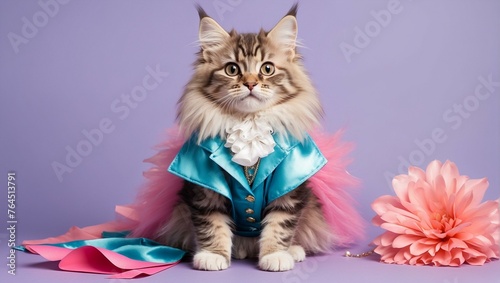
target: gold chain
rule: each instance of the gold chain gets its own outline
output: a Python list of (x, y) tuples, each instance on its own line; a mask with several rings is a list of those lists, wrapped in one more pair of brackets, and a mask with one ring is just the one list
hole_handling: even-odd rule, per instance
[(351, 257), (360, 258), (369, 256), (374, 253), (374, 250), (371, 250), (371, 251), (360, 253), (362, 254), (353, 254), (349, 251), (346, 251), (344, 256), (347, 257)]
[[(255, 179), (260, 163), (260, 157), (255, 164), (251, 166), (244, 166), (244, 173), (249, 185), (253, 185), (252, 184)], [(249, 170), (253, 170), (253, 174), (251, 174), (250, 175)]]

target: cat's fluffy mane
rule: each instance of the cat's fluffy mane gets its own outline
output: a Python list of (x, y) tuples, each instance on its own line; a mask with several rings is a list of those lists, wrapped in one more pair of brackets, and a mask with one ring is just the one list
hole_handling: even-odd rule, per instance
[[(273, 29), (268, 32), (261, 31), (258, 35), (269, 38), (271, 32), (274, 41), (281, 41), (290, 49), (287, 67), (293, 78), (294, 83), (298, 85), (298, 94), (282, 103), (275, 103), (262, 110), (252, 113), (241, 113), (237, 111), (222, 111), (221, 106), (208, 98), (202, 93), (202, 89), (206, 87), (206, 82), (205, 78), (210, 70), (204, 63), (204, 44), (210, 48), (221, 34), (226, 32), (221, 28), (203, 37), (200, 23), (200, 40), (201, 50), (198, 54), (198, 58), (194, 66), (194, 73), (178, 103), (178, 110), (177, 114), (180, 131), (188, 138), (194, 134), (198, 135), (199, 142), (207, 138), (219, 136), (225, 138), (227, 129), (248, 118), (259, 118), (269, 123), (275, 133), (286, 135), (289, 133), (297, 139), (302, 140), (305, 134), (317, 127), (323, 113), (317, 94), (301, 62), (301, 57), (296, 51), (296, 35), (297, 29), (295, 15), (298, 7), (294, 6), (288, 13)], [(200, 9), (200, 20), (207, 19), (214, 25), (220, 27), (213, 19), (209, 18), (204, 11)], [(235, 30), (225, 34), (233, 38), (240, 36)]]
[(321, 107), (317, 100), (313, 100), (305, 95), (288, 102), (286, 105), (276, 105), (253, 114), (242, 115), (242, 114), (227, 114), (222, 113), (218, 106), (203, 98), (201, 94), (194, 94), (186, 93), (191, 98), (181, 101), (179, 113), (179, 128), (186, 138), (196, 133), (200, 141), (210, 137), (220, 136), (225, 138), (226, 130), (247, 118), (261, 118), (268, 122), (273, 129), (275, 133), (286, 135), (287, 132), (299, 140), (303, 140), (304, 134), (314, 129), (319, 123), (321, 116)]

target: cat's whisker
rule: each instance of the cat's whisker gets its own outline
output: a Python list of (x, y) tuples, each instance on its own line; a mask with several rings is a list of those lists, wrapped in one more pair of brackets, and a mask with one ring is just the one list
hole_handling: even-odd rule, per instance
[(224, 96), (217, 100), (217, 101), (222, 109), (227, 111), (231, 110), (234, 106), (233, 104), (235, 103), (234, 99), (231, 96), (227, 95), (228, 96)]
[(297, 38), (296, 43), (296, 47), (306, 49), (311, 49), (309, 48), (304, 44), (303, 43), (302, 39)]

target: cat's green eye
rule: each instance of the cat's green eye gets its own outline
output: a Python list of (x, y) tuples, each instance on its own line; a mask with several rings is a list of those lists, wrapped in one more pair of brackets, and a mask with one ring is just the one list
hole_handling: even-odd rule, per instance
[(268, 76), (273, 74), (275, 71), (275, 67), (273, 63), (267, 62), (261, 66), (260, 72), (264, 75)]
[(237, 64), (233, 63), (228, 63), (225, 68), (225, 73), (229, 76), (235, 76), (240, 74), (240, 70)]

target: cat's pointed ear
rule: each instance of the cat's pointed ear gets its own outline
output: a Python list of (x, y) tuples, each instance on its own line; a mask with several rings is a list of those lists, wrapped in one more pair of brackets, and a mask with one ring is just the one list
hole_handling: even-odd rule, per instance
[(266, 36), (271, 39), (275, 42), (279, 44), (282, 48), (290, 50), (293, 57), (295, 50), (297, 38), (298, 26), (296, 18), (297, 4), (290, 9), (287, 15), (280, 20), (276, 25)]
[(220, 45), (224, 43), (230, 36), (217, 22), (208, 16), (202, 8), (198, 5), (198, 10), (200, 18), (199, 35), (199, 41), (202, 49), (206, 50)]

